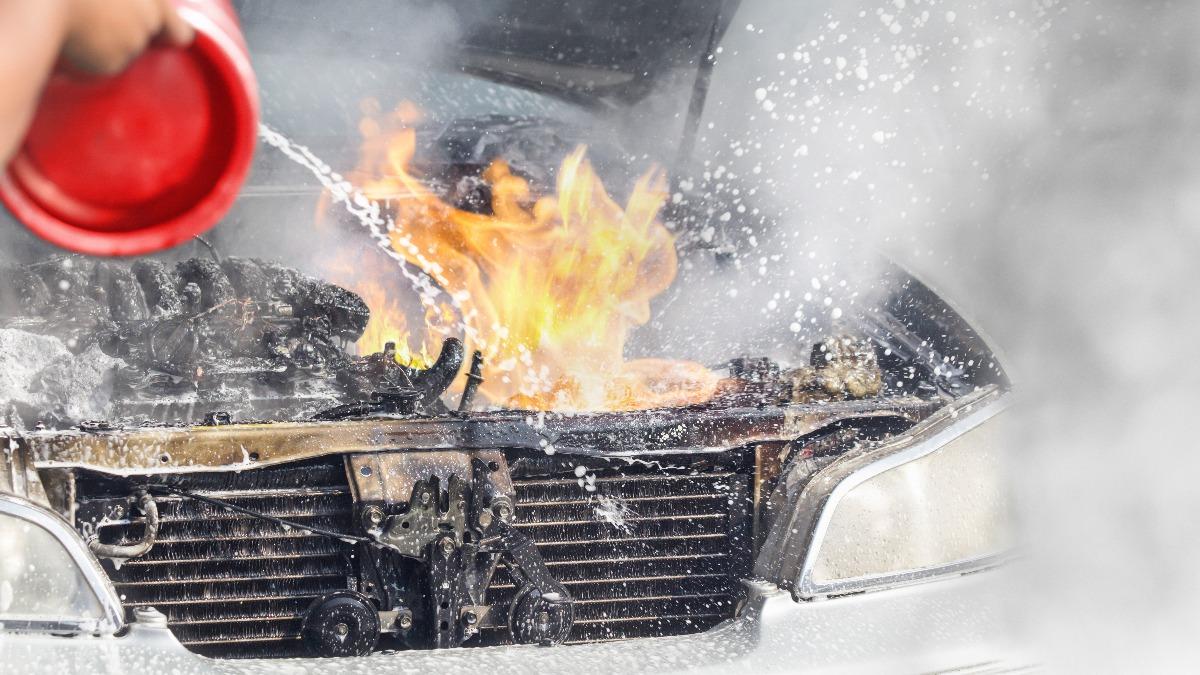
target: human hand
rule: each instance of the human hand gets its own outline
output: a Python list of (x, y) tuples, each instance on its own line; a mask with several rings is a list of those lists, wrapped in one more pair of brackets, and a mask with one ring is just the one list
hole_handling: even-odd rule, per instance
[(65, 35), (62, 54), (73, 67), (85, 72), (106, 75), (119, 73), (156, 38), (168, 44), (184, 46), (190, 43), (194, 35), (192, 27), (180, 17), (171, 0), (63, 0), (67, 4)]

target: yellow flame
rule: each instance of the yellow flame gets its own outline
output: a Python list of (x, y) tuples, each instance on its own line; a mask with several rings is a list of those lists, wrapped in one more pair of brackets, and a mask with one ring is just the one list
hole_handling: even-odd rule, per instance
[(492, 192), (491, 214), (462, 211), (438, 199), (410, 169), (416, 146), (413, 126), (420, 113), (406, 103), (384, 116), (376, 104), (366, 104), (360, 130), (365, 138), (356, 178), (365, 195), (388, 205), (397, 227), (391, 234), (393, 249), (429, 274), (454, 300), (457, 312), (444, 303), (428, 305), (421, 344), (412, 346), (403, 311), (382, 286), (383, 277), (353, 286), (372, 308), (372, 322), (359, 344), (375, 352), (389, 339), (428, 358), (427, 340), (465, 332), (469, 348), (482, 350), (489, 364), (481, 392), (491, 400), (520, 408), (566, 410), (622, 410), (686, 404), (707, 400), (716, 388), (717, 376), (697, 363), (651, 359), (625, 361), (623, 351), (631, 329), (650, 320), (650, 300), (670, 286), (678, 269), (673, 237), (657, 217), (668, 196), (665, 173), (655, 168), (639, 179), (623, 207), (611, 198), (580, 146), (561, 162), (554, 196), (534, 197), (528, 183), (501, 160), (494, 161), (482, 175)]

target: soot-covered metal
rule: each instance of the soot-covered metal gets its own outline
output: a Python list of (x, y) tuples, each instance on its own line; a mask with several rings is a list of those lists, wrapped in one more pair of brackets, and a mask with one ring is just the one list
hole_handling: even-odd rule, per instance
[[(378, 345), (380, 352), (358, 357), (346, 348), (362, 335), (371, 312), (358, 294), (279, 264), (244, 258), (192, 258), (170, 265), (154, 260), (140, 260), (131, 264), (70, 256), (0, 270), (0, 328), (7, 338), (37, 336), (31, 351), (51, 339), (80, 359), (104, 360), (110, 370), (100, 384), (107, 405), (87, 411), (96, 416), (130, 422), (197, 422), (217, 411), (257, 419), (303, 419), (336, 406), (349, 406), (326, 413), (328, 418), (380, 408), (412, 398), (405, 410), (443, 411), (438, 399), (463, 363), (463, 346), (456, 340), (448, 340), (434, 366), (422, 371), (396, 363), (393, 344)], [(84, 421), (60, 407), (44, 403), (89, 393), (65, 390), (30, 402), (15, 396), (8, 414), (17, 423), (57, 426)], [(68, 389), (72, 384), (61, 380), (42, 383), (42, 389)], [(36, 358), (38, 354), (11, 354), (12, 359)]]
[(128, 610), (154, 606), (186, 648), (221, 657), (366, 654), (379, 649), (434, 648), (512, 643), (562, 644), (678, 634), (703, 630), (733, 616), (763, 528), (770, 523), (768, 498), (797, 439), (839, 429), (878, 434), (907, 427), (937, 407), (935, 402), (904, 396), (887, 400), (708, 406), (656, 411), (560, 416), (501, 411), (432, 417), (396, 415), (330, 422), (26, 434), (22, 442), (45, 477), (51, 502), (71, 516), (115, 584)]

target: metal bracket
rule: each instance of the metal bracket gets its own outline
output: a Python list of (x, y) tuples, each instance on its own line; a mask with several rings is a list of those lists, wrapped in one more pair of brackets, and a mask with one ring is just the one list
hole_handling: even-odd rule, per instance
[(381, 528), (367, 530), (378, 541), (405, 556), (421, 559), (428, 559), (427, 548), (436, 541), (455, 549), (463, 543), (463, 535), (466, 528), (466, 514), (469, 495), (467, 484), (456, 475), (450, 475), (445, 493), (440, 490), (440, 479), (436, 476), (414, 484), (409, 508), (407, 512), (386, 517)]
[[(483, 625), (507, 625), (518, 642), (556, 644), (566, 639), (573, 620), (572, 597), (565, 587), (552, 576), (533, 543), (509, 524), (515, 517), (515, 492), (504, 454), (499, 450), (451, 451), (405, 451), (348, 455), (347, 465), (361, 526), (371, 538), (399, 555), (422, 563), (430, 604), (425, 615), (414, 614), (411, 621), (431, 621), (427, 634), (433, 648), (455, 647), (475, 636)], [(499, 616), (487, 602), (487, 590), (498, 564), (504, 560), (519, 590), (506, 616)]]
[(469, 527), (482, 538), (492, 533), (492, 523), (511, 518), (513, 511), (513, 487), (504, 454), (498, 450), (452, 451), (412, 451), (355, 454), (347, 457), (347, 468), (362, 527), (373, 539), (405, 556), (428, 561), (427, 546), (442, 536), (450, 535), (455, 547), (464, 544), (464, 534)]

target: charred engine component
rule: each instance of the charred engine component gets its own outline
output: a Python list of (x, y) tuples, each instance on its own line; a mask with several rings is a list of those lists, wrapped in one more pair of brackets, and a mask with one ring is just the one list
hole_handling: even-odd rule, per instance
[(812, 346), (808, 365), (785, 371), (772, 359), (764, 357), (734, 359), (727, 363), (731, 378), (723, 382), (715, 397), (726, 404), (771, 404), (836, 400), (860, 400), (880, 395), (884, 387), (884, 373), (879, 364), (874, 345), (868, 340), (850, 335), (838, 335), (821, 341)]
[(753, 452), (738, 450), (696, 459), (681, 455), (657, 455), (653, 464), (518, 451), (400, 451), (333, 456), (257, 469), (118, 478), (84, 471), (73, 481), (78, 500), (76, 527), (109, 545), (132, 545), (144, 540), (146, 520), (129, 501), (131, 485), (147, 485), (154, 494), (161, 520), (153, 545), (145, 554), (105, 566), (129, 612), (152, 606), (165, 614), (169, 627), (188, 650), (214, 657), (348, 656), (378, 649), (449, 647), (474, 644), (560, 644), (679, 634), (703, 630), (733, 616), (738, 599), (738, 580), (749, 573), (752, 547)]
[(366, 326), (370, 311), (359, 296), (343, 288), (312, 278), (288, 267), (253, 259), (228, 258), (220, 262), (196, 257), (170, 266), (155, 260), (140, 260), (131, 265), (76, 257), (64, 257), (0, 271), (5, 281), (1, 306), (14, 313), (0, 318), (2, 324), (61, 338), (76, 353), (95, 343), (111, 355), (121, 357), (143, 370), (156, 370), (190, 377), (195, 367), (212, 366), (221, 359), (254, 358), (302, 365), (346, 356), (336, 343), (359, 338)]
[(733, 398), (743, 401), (762, 401), (773, 402), (787, 399), (787, 386), (781, 377), (781, 369), (778, 363), (766, 357), (742, 357), (730, 360), (728, 367), (731, 379), (726, 385), (724, 393), (726, 398)]
[[(337, 405), (357, 406), (350, 414), (364, 414), (391, 407), (387, 412), (447, 412), (439, 400), (464, 360), (462, 342), (448, 339), (436, 364), (423, 371), (396, 363), (394, 345), (381, 345), (384, 351), (359, 358), (346, 349), (363, 334), (371, 313), (357, 294), (284, 266), (255, 259), (187, 259), (172, 266), (151, 259), (128, 264), (75, 257), (64, 257), (0, 271), (0, 313), (0, 327), (56, 339), (80, 358), (98, 348), (106, 358), (119, 359), (108, 385), (106, 418), (194, 422), (213, 410), (226, 410), (241, 418), (303, 419)], [(388, 392), (409, 389), (418, 392), (415, 406), (400, 405)], [(50, 415), (47, 411), (32, 410), (28, 426)], [(73, 425), (82, 419), (57, 419), (50, 420)]]
[(421, 406), (428, 409), (439, 402), (439, 398), (449, 387), (453, 381), (464, 361), (464, 347), (462, 341), (456, 338), (450, 337), (444, 341), (438, 357), (434, 363), (427, 369), (414, 371), (412, 376), (413, 387), (420, 393), (421, 397), (418, 402)]
[(366, 401), (341, 405), (317, 413), (313, 419), (332, 420), (380, 414), (441, 414), (449, 411), (439, 398), (449, 387), (463, 362), (464, 348), (462, 341), (451, 336), (444, 341), (437, 360), (428, 369), (416, 369), (397, 363), (395, 343), (387, 342), (383, 351), (355, 362), (338, 376), (358, 391), (383, 384), (387, 387), (372, 392)]
[(883, 373), (879, 365), (874, 346), (867, 340), (846, 335), (827, 338), (813, 346), (809, 366), (792, 371), (792, 400), (805, 400), (815, 396), (836, 399), (861, 399), (880, 394), (883, 386)]
[[(385, 516), (383, 510), (374, 505), (364, 510), (363, 519), (368, 530), (378, 542), (407, 557), (427, 561), (461, 546), (464, 540), (469, 483), (452, 473), (444, 491), (440, 489), (440, 480), (436, 475), (413, 485), (411, 499), (392, 506), (393, 510), (403, 511), (397, 515)], [(438, 543), (437, 550), (431, 554), (430, 546)]]
[[(414, 617), (414, 623), (425, 623), (424, 637), (432, 647), (455, 647), (477, 635), (484, 624), (508, 626), (514, 641), (555, 644), (565, 641), (573, 620), (571, 593), (551, 576), (533, 544), (510, 525), (514, 514), (514, 492), (504, 452), (496, 451), (446, 451), (348, 455), (347, 466), (359, 511), (359, 524), (385, 551), (366, 549), (375, 569), (419, 566), (426, 578), (428, 603), (423, 616)], [(486, 592), (496, 570), (503, 563), (521, 588), (506, 617), (493, 610)], [(411, 601), (400, 583), (379, 583), (379, 605), (392, 607)]]
[(126, 544), (102, 544), (94, 531), (87, 541), (89, 550), (99, 558), (105, 558), (120, 561), (138, 557), (146, 554), (151, 550), (156, 542), (160, 521), (157, 504), (153, 496), (147, 490), (139, 490), (136, 494), (131, 496), (129, 501), (135, 503), (144, 515), (142, 536), (138, 541)]
[[(872, 339), (894, 361), (900, 364), (899, 385), (909, 381), (917, 394), (928, 397), (942, 393), (952, 396), (959, 396), (971, 391), (974, 384), (968, 372), (968, 362), (976, 369), (982, 367), (984, 358), (973, 359), (960, 353), (942, 352), (931, 341), (918, 336), (896, 317), (887, 312), (875, 312), (866, 314), (863, 328)], [(927, 306), (928, 298), (920, 300), (918, 295), (908, 301), (922, 308), (919, 315), (928, 320), (940, 316), (947, 321), (946, 312)], [(942, 326), (934, 330), (943, 337), (964, 331)], [(985, 374), (980, 380), (985, 381), (989, 374)], [(995, 365), (993, 360), (988, 367), (992, 369)]]
[[(629, 167), (636, 159), (623, 149), (618, 138), (610, 134), (601, 134), (598, 129), (573, 127), (552, 118), (502, 115), (484, 115), (457, 119), (435, 131), (436, 137), (421, 138), (423, 146), (416, 156), (432, 158), (432, 163), (442, 167), (443, 185), (437, 186), (444, 199), (462, 209), (478, 212), (490, 212), (492, 202), (490, 185), (481, 177), (484, 170), (496, 160), (503, 160), (513, 172), (529, 181), (534, 192), (540, 194), (553, 193), (560, 160), (585, 141), (594, 165), (602, 172), (611, 167)], [(606, 177), (605, 184), (616, 183), (615, 176)]]
[(380, 414), (385, 415), (409, 415), (418, 413), (418, 404), (421, 394), (414, 388), (397, 386), (372, 393), (367, 401), (341, 405), (316, 413), (311, 419), (318, 420), (335, 420)]

